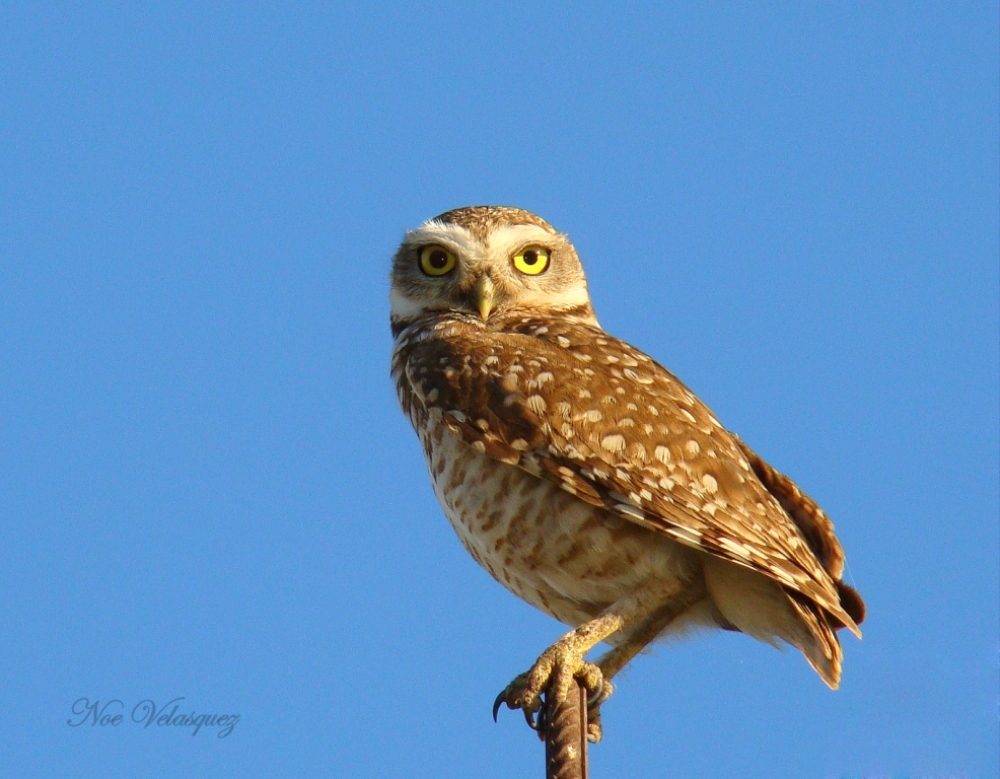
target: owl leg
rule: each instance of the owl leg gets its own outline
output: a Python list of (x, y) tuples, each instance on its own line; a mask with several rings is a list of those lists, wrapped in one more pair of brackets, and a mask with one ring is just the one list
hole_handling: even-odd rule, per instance
[(548, 689), (558, 705), (564, 703), (577, 680), (585, 687), (593, 707), (610, 696), (613, 689), (609, 682), (605, 682), (600, 667), (583, 660), (584, 655), (593, 647), (618, 630), (626, 623), (618, 614), (604, 614), (567, 633), (541, 655), (531, 669), (515, 678), (496, 699), (493, 710), (494, 720), (503, 702), (511, 709), (521, 708), (529, 727), (539, 729), (534, 716), (542, 707), (541, 694)]
[(677, 618), (707, 596), (707, 590), (702, 580), (696, 580), (679, 594), (661, 605), (624, 634), (624, 640), (600, 657), (596, 662), (605, 680), (611, 679), (629, 662), (664, 631)]
[[(707, 591), (703, 583), (700, 587), (693, 584), (681, 594), (662, 605), (626, 633), (623, 641), (600, 657), (595, 664), (600, 671), (603, 684), (610, 688), (610, 680), (629, 662), (661, 634), (669, 624), (696, 603), (705, 597)], [(595, 743), (602, 739), (602, 730), (599, 705), (611, 695), (607, 694), (592, 698), (588, 703), (588, 740)]]

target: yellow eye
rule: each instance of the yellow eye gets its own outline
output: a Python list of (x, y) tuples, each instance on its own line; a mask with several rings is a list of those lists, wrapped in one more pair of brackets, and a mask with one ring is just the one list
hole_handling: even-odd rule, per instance
[(529, 247), (520, 251), (514, 256), (513, 261), (515, 268), (522, 273), (529, 275), (537, 275), (543, 272), (547, 267), (549, 263), (549, 250), (542, 247)]
[(439, 246), (430, 246), (422, 248), (420, 256), (420, 266), (423, 272), (431, 276), (437, 277), (445, 275), (452, 271), (456, 264), (456, 258), (454, 254)]

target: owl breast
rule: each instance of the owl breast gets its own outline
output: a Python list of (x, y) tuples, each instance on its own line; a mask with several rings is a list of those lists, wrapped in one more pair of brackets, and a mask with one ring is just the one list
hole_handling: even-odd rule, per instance
[(418, 432), (423, 443), (434, 492), (466, 549), (494, 578), (518, 596), (561, 622), (575, 626), (595, 617), (629, 592), (654, 605), (682, 590), (700, 571), (699, 553), (580, 500), (560, 488), (511, 465), (496, 460), (467, 445), (432, 413)]

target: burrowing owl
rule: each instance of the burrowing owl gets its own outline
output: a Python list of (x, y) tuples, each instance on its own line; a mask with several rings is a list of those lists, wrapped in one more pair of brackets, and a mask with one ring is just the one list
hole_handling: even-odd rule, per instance
[[(569, 239), (533, 213), (509, 207), (469, 207), (446, 212), (408, 233), (393, 260), (391, 280), (392, 370), (401, 404), (421, 439), (436, 496), (467, 550), (497, 581), (534, 606), (573, 628), (502, 692), (496, 702), (521, 709), (532, 726), (542, 693), (554, 678), (556, 694), (565, 696), (574, 677), (586, 683), (594, 708), (612, 691), (608, 680), (653, 639), (697, 625), (741, 631), (768, 643), (786, 642), (798, 648), (830, 688), (840, 681), (842, 651), (835, 630), (845, 626), (858, 636), (865, 609), (857, 593), (841, 581), (845, 554), (825, 513), (790, 480), (759, 458), (674, 376), (647, 355), (601, 330), (592, 308), (582, 265)], [(582, 657), (601, 640), (614, 647), (591, 665)]]

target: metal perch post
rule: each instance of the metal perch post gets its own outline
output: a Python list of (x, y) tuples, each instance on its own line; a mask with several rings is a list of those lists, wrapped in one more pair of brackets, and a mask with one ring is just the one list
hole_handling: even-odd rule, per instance
[[(555, 696), (547, 692), (542, 714), (544, 725), (546, 779), (588, 779), (587, 746), (587, 693), (584, 687), (578, 683), (562, 706), (555, 705)], [(551, 684), (555, 684), (554, 676)]]

